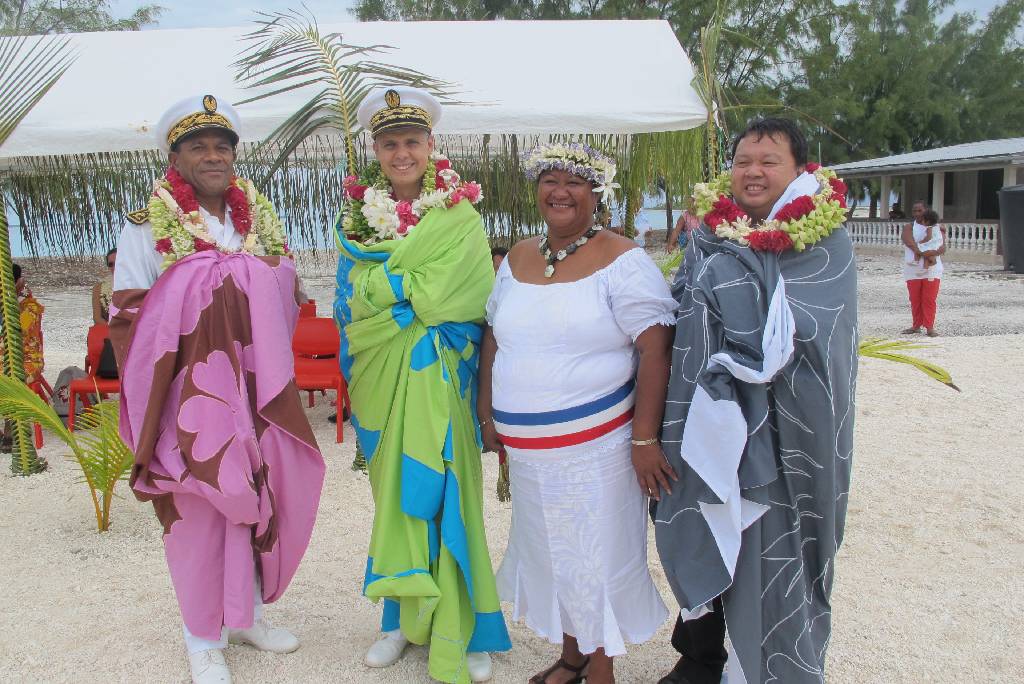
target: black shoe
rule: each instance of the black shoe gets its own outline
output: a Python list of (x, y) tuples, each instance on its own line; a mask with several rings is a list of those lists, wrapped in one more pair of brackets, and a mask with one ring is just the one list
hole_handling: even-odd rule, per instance
[(709, 668), (695, 662), (688, 661), (684, 658), (680, 658), (672, 671), (658, 681), (657, 684), (717, 684), (721, 682), (723, 668), (712, 672)]
[[(337, 412), (336, 412), (328, 417), (328, 421), (333, 424), (337, 424)], [(343, 420), (348, 421), (350, 417), (350, 413), (348, 409), (343, 410)]]

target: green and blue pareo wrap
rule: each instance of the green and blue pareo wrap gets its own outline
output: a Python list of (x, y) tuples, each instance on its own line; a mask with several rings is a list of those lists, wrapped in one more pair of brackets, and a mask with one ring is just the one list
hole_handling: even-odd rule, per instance
[(339, 253), (335, 313), (342, 335), (340, 361), (352, 402), (351, 421), (364, 454), (376, 506), (363, 592), (373, 600), (384, 599), (383, 630), (399, 629), (412, 643), (430, 644), (429, 675), (443, 682), (468, 682), (466, 651), (505, 651), (512, 648), (499, 603), (484, 531), (480, 435), (475, 412), (479, 353), (485, 304), (494, 281), (490, 252), (480, 216), (466, 199), (450, 209), (433, 208), (406, 238), (366, 246), (350, 241), (335, 227)]

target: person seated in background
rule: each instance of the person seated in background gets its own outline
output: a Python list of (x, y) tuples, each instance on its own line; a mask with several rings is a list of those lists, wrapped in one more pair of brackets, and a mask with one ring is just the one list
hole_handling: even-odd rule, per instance
[(508, 253), (509, 249), (503, 246), (492, 247), (491, 252), (492, 262), (495, 273), (497, 272)]
[(92, 307), (94, 324), (105, 323), (109, 321), (109, 310), (112, 297), (113, 277), (116, 260), (117, 251), (116, 247), (109, 250), (105, 256), (106, 266), (109, 273), (92, 287)]
[(889, 213), (889, 218), (896, 220), (906, 219), (906, 214), (902, 210), (898, 202), (897, 203), (893, 203)]
[[(19, 307), (19, 314), (22, 337), (23, 359), (26, 384), (32, 386), (40, 381), (44, 367), (43, 336), (41, 324), (44, 308), (34, 297), (23, 275), (22, 267), (18, 264), (12, 264), (12, 270)], [(4, 434), (0, 439), (0, 451), (7, 453), (11, 451), (12, 424), (8, 421), (4, 421)], [(4, 340), (0, 336), (0, 350)]]

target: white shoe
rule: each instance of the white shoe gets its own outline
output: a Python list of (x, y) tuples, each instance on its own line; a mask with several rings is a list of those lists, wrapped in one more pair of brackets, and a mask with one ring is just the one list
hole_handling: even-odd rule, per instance
[(488, 653), (484, 652), (469, 652), (467, 655), (467, 668), (472, 682), (488, 682), (492, 677), (492, 662)]
[(229, 629), (229, 644), (248, 644), (259, 650), (277, 653), (290, 653), (299, 648), (299, 640), (290, 632), (284, 629), (272, 627), (262, 620), (257, 620), (252, 627), (247, 629)]
[(194, 684), (231, 684), (232, 680), (229, 668), (220, 649), (209, 649), (189, 655), (192, 680)]
[(405, 649), (410, 642), (401, 634), (400, 630), (394, 630), (373, 644), (368, 650), (365, 656), (364, 661), (367, 666), (377, 668), (389, 667), (398, 661), (402, 656)]

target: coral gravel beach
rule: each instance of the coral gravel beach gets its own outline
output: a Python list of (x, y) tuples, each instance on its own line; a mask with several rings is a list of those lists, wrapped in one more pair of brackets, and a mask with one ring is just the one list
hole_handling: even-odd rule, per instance
[[(858, 392), (857, 443), (846, 538), (838, 557), (833, 597), (834, 631), (829, 652), (828, 682), (1007, 682), (1024, 680), (1024, 525), (1024, 451), (1016, 427), (1024, 398), (1024, 278), (1003, 275), (988, 265), (958, 261), (951, 256), (937, 304), (940, 337), (919, 354), (949, 369), (963, 392), (955, 393), (909, 367), (871, 359), (862, 360)], [(111, 532), (97, 534), (88, 495), (75, 464), (64, 459), (64, 446), (48, 435), (42, 452), (52, 465), (48, 473), (23, 479), (11, 476), (5, 459), (0, 472), (0, 496), (6, 505), (0, 524), (0, 680), (7, 682), (187, 682), (188, 674), (177, 607), (164, 562), (159, 527), (150, 506), (138, 503), (123, 484), (113, 508)], [(376, 671), (362, 665), (362, 653), (376, 637), (380, 611), (360, 595), (373, 504), (365, 476), (351, 470), (355, 437), (347, 425), (344, 444), (335, 445), (328, 400), (321, 397), (308, 413), (329, 468), (312, 543), (287, 595), (266, 610), (273, 623), (293, 629), (303, 643), (295, 654), (280, 656), (232, 645), (225, 652), (236, 682), (427, 682), (425, 649), (413, 648), (395, 667)], [(63, 366), (82, 365), (86, 329), (90, 322), (89, 286), (102, 270), (91, 262), (19, 259), (45, 311), (46, 375), (52, 381)], [(905, 291), (895, 255), (859, 255), (861, 336), (894, 336), (909, 323)], [(550, 664), (556, 650), (519, 624), (512, 626), (513, 651), (494, 656), (494, 682), (519, 682)], [(632, 648), (617, 664), (618, 682), (653, 683), (675, 663), (668, 621), (652, 641)], [(485, 512), (492, 559), (497, 567), (507, 539), (510, 507), (495, 500), (496, 458), (485, 453)], [(320, 315), (328, 315), (334, 289), (331, 260), (302, 262), (308, 293), (318, 301)], [(674, 605), (654, 550), (652, 534), (649, 562), (667, 604)]]

